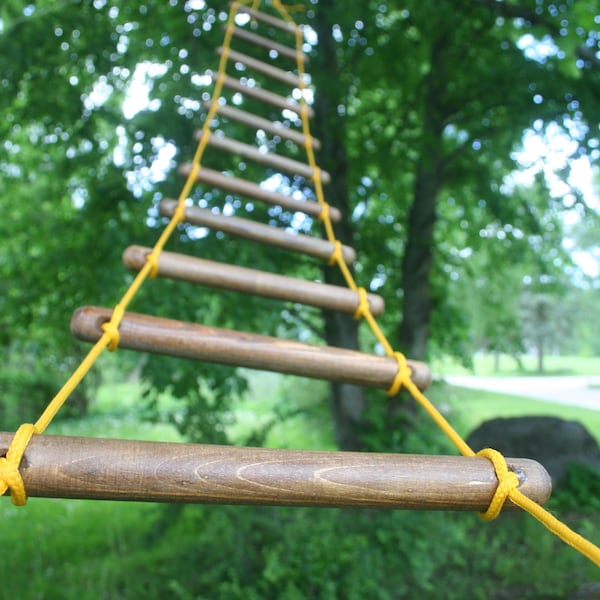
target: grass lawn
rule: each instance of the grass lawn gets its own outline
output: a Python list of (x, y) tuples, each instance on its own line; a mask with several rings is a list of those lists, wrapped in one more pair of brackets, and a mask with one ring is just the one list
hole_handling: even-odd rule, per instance
[(548, 416), (553, 416), (582, 423), (600, 443), (600, 411), (593, 410), (534, 399), (492, 392), (457, 387), (442, 383), (436, 383), (429, 392), (429, 396), (436, 406), (445, 412), (449, 420), (461, 434), (465, 436), (473, 429), (484, 421), (497, 417), (512, 417), (541, 415)]
[[(513, 357), (506, 355), (500, 355), (498, 362), (498, 370), (496, 370), (496, 363), (494, 357), (488, 354), (477, 354), (474, 358), (473, 370), (469, 370), (460, 365), (457, 361), (450, 359), (437, 359), (432, 361), (431, 366), (432, 370), (436, 375), (453, 374), (487, 376), (504, 376), (539, 375), (536, 357), (528, 355), (521, 357), (521, 369)], [(545, 368), (543, 375), (600, 375), (600, 357), (554, 356), (547, 356), (544, 361)]]
[[(242, 534), (245, 519), (256, 514), (249, 510), (233, 512), (226, 507), (188, 507), (175, 528), (164, 528), (171, 510), (161, 505), (140, 503), (31, 499), (26, 507), (14, 507), (6, 497), (0, 501), (0, 529), (5, 550), (0, 566), (0, 598), (76, 600), (114, 598), (151, 600), (166, 597), (186, 599), (235, 596), (229, 594), (212, 596), (210, 585), (235, 583), (247, 567), (246, 547), (242, 540), (251, 540), (254, 529)], [(421, 530), (439, 539), (438, 549), (446, 546), (457, 563), (448, 571), (445, 557), (430, 561), (426, 548), (411, 568), (414, 576), (421, 579), (433, 565), (479, 591), (471, 597), (484, 598), (501, 584), (515, 597), (540, 597), (535, 595), (519, 596), (519, 592), (547, 581), (549, 589), (561, 582), (556, 594), (575, 587), (561, 578), (578, 572), (579, 581), (589, 581), (592, 572), (584, 558), (558, 542), (529, 518), (519, 520), (510, 515), (493, 525), (480, 524), (475, 515), (439, 514), (399, 511), (409, 516), (397, 534), (403, 539), (418, 530), (415, 547), (425, 543)], [(268, 374), (252, 377), (252, 395), (237, 406), (238, 423), (230, 433), (243, 437), (257, 419), (267, 422), (278, 410), (280, 415), (269, 432), (266, 444), (279, 447), (333, 448), (333, 437), (323, 383)], [(595, 435), (600, 438), (600, 412), (498, 394), (458, 388), (438, 382), (428, 394), (463, 435), (488, 417), (533, 414), (551, 414), (584, 422)], [(82, 420), (58, 420), (47, 433), (174, 441), (181, 439), (172, 426), (150, 424), (140, 419), (140, 387), (132, 384), (110, 384), (102, 388), (88, 416)], [(297, 512), (268, 513), (285, 520), (272, 539), (254, 541), (256, 549), (264, 550), (267, 560), (264, 574), (275, 578), (277, 561), (302, 550), (302, 541), (293, 552), (278, 550), (286, 530), (305, 514), (302, 531), (318, 539), (334, 535), (319, 516), (323, 511), (305, 513)], [(362, 540), (360, 555), (368, 556), (395, 531), (383, 524)], [(300, 579), (320, 565), (337, 564), (338, 556), (330, 555), (325, 560), (314, 556), (303, 559)], [(593, 539), (598, 519), (590, 514), (577, 521), (581, 533)], [(200, 573), (213, 583), (191, 592), (189, 586)], [(342, 582), (350, 576), (352, 569), (344, 567), (336, 577)], [(449, 586), (447, 598), (469, 597)], [(337, 549), (345, 549), (343, 536), (330, 542)], [(527, 578), (527, 587), (520, 587), (507, 579)], [(277, 597), (294, 599), (307, 596), (281, 594)], [(432, 589), (430, 598), (440, 597), (440, 589)], [(233, 554), (220, 557), (222, 547)], [(474, 572), (467, 567), (471, 563), (480, 565)], [(392, 540), (389, 552), (396, 551), (396, 542)], [(530, 536), (537, 536), (534, 547)], [(322, 581), (332, 580), (325, 574)], [(260, 584), (260, 571), (255, 579)]]

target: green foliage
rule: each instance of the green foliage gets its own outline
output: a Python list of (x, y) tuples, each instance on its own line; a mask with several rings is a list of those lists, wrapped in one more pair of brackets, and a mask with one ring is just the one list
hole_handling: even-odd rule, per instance
[[(50, 600), (89, 599), (103, 597), (152, 600), (166, 597), (186, 600), (221, 599), (298, 599), (303, 598), (346, 599), (439, 598), (458, 599), (563, 598), (583, 582), (595, 580), (595, 567), (549, 535), (540, 534), (540, 525), (524, 514), (504, 515), (498, 523), (484, 524), (473, 515), (413, 512), (392, 512), (226, 507), (188, 507), (157, 537), (148, 537), (154, 522), (162, 518), (159, 507), (130, 504), (75, 503), (71, 501), (41, 501), (25, 509), (7, 508), (12, 529), (2, 537), (11, 548), (0, 565), (3, 593), (27, 600), (40, 597)], [(593, 515), (578, 524), (588, 536), (598, 521)], [(17, 565), (28, 563), (26, 572)]]
[(565, 482), (561, 487), (553, 496), (553, 503), (565, 511), (592, 512), (597, 512), (600, 508), (600, 475), (597, 470), (578, 464), (571, 464), (567, 466), (567, 474)]

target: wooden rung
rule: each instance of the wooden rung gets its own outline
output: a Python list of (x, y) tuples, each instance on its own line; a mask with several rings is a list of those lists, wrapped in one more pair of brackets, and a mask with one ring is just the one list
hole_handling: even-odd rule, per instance
[[(490, 461), (479, 457), (287, 450), (62, 436), (34, 435), (26, 449), (20, 470), (28, 497), (37, 497), (217, 504), (235, 504), (397, 509), (468, 510), (483, 512), (487, 509), (497, 486), (497, 479)], [(534, 460), (507, 458), (508, 467), (519, 474), (519, 491), (540, 505), (546, 502), (551, 492), (551, 480), (545, 469)], [(14, 433), (0, 433), (0, 455), (6, 452)], [(505, 508), (515, 507), (509, 500)]]
[[(293, 35), (296, 35), (296, 26), (295, 24), (254, 9), (244, 6), (237, 5), (237, 13), (245, 13), (249, 15), (254, 19), (261, 22), (287, 32)], [(230, 2), (230, 6), (234, 3)]]
[[(321, 215), (322, 207), (319, 203), (313, 201), (296, 199), (291, 196), (278, 192), (268, 190), (253, 182), (239, 178), (229, 176), (208, 168), (203, 167), (198, 170), (196, 180), (226, 191), (262, 201), (270, 205), (279, 206), (292, 211), (302, 212), (316, 218)], [(336, 208), (329, 206), (331, 222), (338, 222), (341, 217), (340, 211)], [(191, 164), (182, 164), (178, 172), (184, 176), (188, 176), (192, 168)]]
[[(311, 345), (262, 335), (224, 329), (134, 313), (125, 313), (119, 327), (120, 338), (119, 347), (129, 349), (209, 362), (283, 373), (362, 386), (389, 389), (394, 380), (399, 367), (395, 359), (336, 347)], [(93, 307), (83, 307), (76, 310), (71, 319), (71, 332), (80, 339), (95, 343), (103, 334), (102, 325), (111, 319), (112, 309)], [(418, 388), (425, 389), (431, 382), (430, 370), (425, 363), (408, 360), (412, 373), (411, 379)]]
[[(218, 114), (228, 119), (247, 125), (256, 129), (261, 129), (266, 132), (294, 142), (298, 145), (303, 147), (306, 142), (306, 137), (302, 133), (284, 125), (264, 118), (231, 106), (226, 104), (219, 104), (218, 109)], [(312, 147), (316, 150), (320, 150), (320, 141), (312, 136), (311, 141)], [(202, 104), (209, 110), (214, 103), (211, 101), (207, 101)]]
[[(250, 220), (237, 217), (216, 214), (209, 210), (191, 206), (185, 209), (185, 219), (192, 224), (207, 227), (246, 239), (309, 255), (324, 260), (329, 260), (334, 250), (333, 244), (322, 239), (302, 234), (290, 234), (283, 230)], [(178, 203), (173, 200), (162, 200), (159, 205), (159, 212), (165, 216), (173, 216)], [(342, 252), (345, 260), (348, 264), (352, 264), (356, 258), (355, 250), (347, 246), (342, 246)]]
[[(224, 86), (234, 91), (272, 105), (283, 110), (288, 110), (293, 112), (298, 115), (301, 115), (303, 105), (300, 103), (269, 91), (258, 87), (251, 87), (245, 84), (238, 79), (228, 76), (223, 76), (223, 83)], [(305, 104), (308, 117), (311, 118), (314, 116), (314, 110), (309, 106)], [(217, 81), (219, 77), (215, 72), (212, 76), (213, 81)]]
[[(242, 64), (257, 72), (277, 80), (285, 83), (293, 88), (300, 88), (300, 79), (297, 75), (271, 65), (242, 53), (230, 49), (228, 53), (229, 59)], [(216, 51), (219, 56), (223, 54), (224, 48), (220, 45)]]
[[(281, 56), (297, 61), (297, 54), (296, 49), (273, 41), (270, 39), (238, 27), (233, 27), (233, 35), (250, 43), (276, 52)], [(300, 54), (301, 60), (306, 64), (309, 60), (307, 55), (302, 52)]]
[[(244, 159), (253, 161), (276, 170), (302, 176), (307, 179), (312, 180), (314, 172), (313, 168), (308, 164), (292, 159), (270, 152), (260, 152), (257, 147), (224, 136), (216, 135), (211, 135), (208, 140), (208, 144), (212, 147), (223, 151), (238, 155)], [(330, 183), (331, 178), (328, 172), (321, 170), (320, 173), (322, 183), (326, 184)], [(195, 135), (196, 139), (200, 140), (203, 134), (203, 130), (198, 130)]]
[[(326, 309), (354, 314), (359, 304), (358, 292), (343, 287), (309, 281), (179, 254), (164, 251), (159, 255), (158, 268), (158, 275), (198, 284), (281, 300), (300, 303)], [(129, 246), (122, 257), (127, 268), (137, 271), (141, 270), (146, 263), (146, 256), (152, 252), (151, 248), (136, 246)], [(381, 296), (374, 294), (366, 294), (372, 312), (376, 317), (384, 311), (384, 301)]]

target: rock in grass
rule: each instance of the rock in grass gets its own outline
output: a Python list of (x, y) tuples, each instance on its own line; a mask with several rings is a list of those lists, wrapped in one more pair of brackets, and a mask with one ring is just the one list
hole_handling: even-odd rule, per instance
[(566, 481), (569, 463), (590, 468), (600, 474), (600, 448), (595, 439), (581, 423), (548, 416), (526, 416), (510, 418), (497, 418), (484, 422), (468, 436), (467, 441), (475, 451), (485, 447), (493, 448), (508, 456), (534, 459), (541, 463), (547, 470), (552, 478), (554, 488), (558, 487)]

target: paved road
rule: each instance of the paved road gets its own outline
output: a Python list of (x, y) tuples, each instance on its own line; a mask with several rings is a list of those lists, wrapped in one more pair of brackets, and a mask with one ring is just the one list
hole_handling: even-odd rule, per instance
[(492, 377), (464, 376), (447, 375), (443, 378), (450, 384), (470, 388), (505, 393), (587, 408), (591, 409), (600, 410), (600, 376), (560, 376)]

